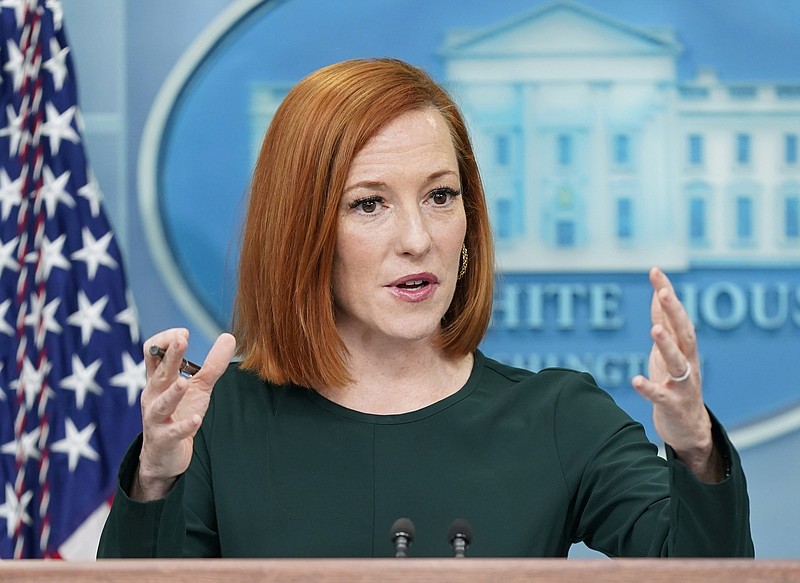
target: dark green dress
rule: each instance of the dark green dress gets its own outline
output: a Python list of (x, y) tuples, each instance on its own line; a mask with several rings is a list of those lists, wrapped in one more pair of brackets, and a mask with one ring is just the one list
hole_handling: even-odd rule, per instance
[(639, 424), (631, 420), (587, 374), (556, 368), (535, 373), (506, 366), (477, 353), (469, 382), (453, 396), (412, 413), (376, 416), (346, 409), (309, 390), (293, 386), (272, 386), (233, 364), (219, 381), (195, 444), (193, 462), (165, 499), (147, 503), (134, 502), (126, 495), (136, 468), (142, 438), (132, 446), (120, 469), (120, 485), (100, 543), (99, 557), (355, 557), (392, 556), (389, 530), (397, 517), (412, 519), (417, 533), (409, 554), (416, 557), (451, 557), (447, 534), (453, 519), (468, 520), (475, 534), (467, 556), (565, 557), (571, 544), (579, 540), (610, 556), (753, 556), (746, 485), (738, 456), (714, 420), (715, 441), (730, 464), (730, 476), (716, 486), (701, 483), (668, 451), (668, 461), (660, 458)]

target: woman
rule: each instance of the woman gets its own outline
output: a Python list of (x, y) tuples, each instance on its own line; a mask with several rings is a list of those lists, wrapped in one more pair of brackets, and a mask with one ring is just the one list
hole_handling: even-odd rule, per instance
[(285, 98), (267, 132), (254, 174), (242, 248), (234, 329), (242, 362), (229, 365), (237, 343), (229, 333), (219, 336), (198, 374), (187, 380), (178, 373), (188, 342), (185, 329), (157, 333), (146, 344), (167, 348), (163, 361), (146, 354), (148, 382), (142, 396), (144, 430), (121, 466), (119, 490), (101, 542), (99, 556), (388, 556), (395, 552), (386, 535), (396, 518), (408, 516), (416, 525), (413, 556), (450, 555), (447, 528), (457, 518), (468, 520), (475, 532), (470, 556), (564, 556), (577, 540), (611, 556), (752, 555), (745, 481), (736, 453), (703, 404), (694, 329), (663, 272), (653, 269), (651, 378), (633, 378), (633, 387), (653, 404), (656, 430), (668, 445), (665, 462), (641, 430), (586, 374), (554, 368), (537, 373), (506, 367), (476, 350), (488, 324), (492, 299), (493, 253), (483, 190), (464, 121), (450, 98), (423, 72), (397, 60), (354, 60), (326, 67), (303, 80)]

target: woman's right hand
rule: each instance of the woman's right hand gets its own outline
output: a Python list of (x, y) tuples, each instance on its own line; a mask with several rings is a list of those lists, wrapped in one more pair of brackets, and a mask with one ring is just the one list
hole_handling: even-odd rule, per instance
[[(136, 500), (145, 501), (163, 498), (169, 491), (177, 478), (188, 468), (193, 449), (193, 439), (207, 410), (214, 385), (227, 367), (235, 350), (236, 341), (232, 335), (224, 333), (219, 336), (209, 352), (199, 372), (189, 379), (180, 375), (179, 368), (188, 344), (188, 330), (177, 328), (161, 332), (148, 339), (144, 346), (147, 380), (141, 399), (143, 430), (143, 442), (137, 475), (131, 490), (131, 497)], [(149, 354), (149, 347), (155, 344), (167, 351), (163, 359)]]

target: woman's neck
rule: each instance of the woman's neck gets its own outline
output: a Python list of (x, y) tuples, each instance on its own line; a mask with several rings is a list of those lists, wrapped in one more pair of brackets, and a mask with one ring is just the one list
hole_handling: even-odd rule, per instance
[(400, 346), (348, 346), (349, 355), (347, 362), (353, 383), (341, 388), (319, 390), (320, 394), (339, 405), (358, 411), (375, 414), (398, 414), (418, 410), (441, 400), (457, 392), (467, 382), (472, 370), (473, 358), (471, 354), (464, 357), (449, 358), (439, 349), (432, 346), (430, 340), (414, 342), (405, 342)]

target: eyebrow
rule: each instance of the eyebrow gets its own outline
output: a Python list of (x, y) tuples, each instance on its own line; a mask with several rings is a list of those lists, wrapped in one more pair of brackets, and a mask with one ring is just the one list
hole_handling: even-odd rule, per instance
[[(344, 193), (350, 192), (349, 191), (362, 188), (372, 190), (383, 190), (387, 186), (385, 182), (377, 180), (362, 180), (345, 188)], [(452, 170), (447, 169), (435, 172), (429, 175), (425, 181), (425, 185), (450, 175), (458, 177), (458, 173)]]

